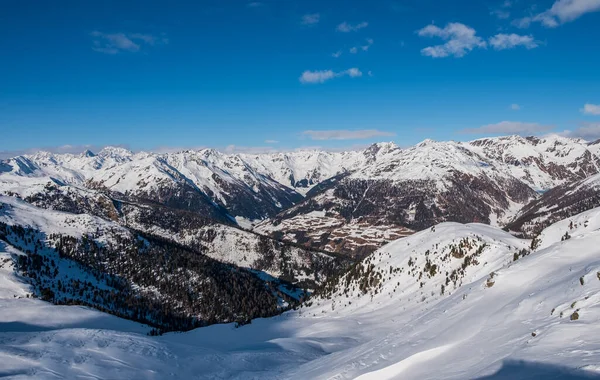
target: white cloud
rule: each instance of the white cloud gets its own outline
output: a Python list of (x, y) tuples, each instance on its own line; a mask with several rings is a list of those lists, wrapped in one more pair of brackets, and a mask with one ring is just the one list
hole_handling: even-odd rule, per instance
[(495, 16), (499, 19), (508, 19), (510, 16), (510, 12), (502, 9), (498, 9), (496, 10), (492, 10), (490, 13)]
[(583, 108), (581, 110), (584, 114), (591, 115), (600, 115), (600, 105), (591, 104), (587, 103), (589, 104), (585, 104)]
[(307, 130), (302, 132), (302, 135), (306, 136), (313, 140), (354, 140), (367, 139), (376, 137), (391, 136), (395, 136), (395, 133), (376, 130), (371, 129), (369, 130)]
[(207, 149), (215, 149), (221, 152), (230, 154), (237, 153), (257, 154), (268, 153), (274, 153), (282, 151), (289, 151), (292, 149), (281, 149), (271, 146), (242, 146), (231, 144), (224, 147), (222, 146), (160, 146), (148, 150), (149, 152), (160, 153), (176, 153), (190, 150), (195, 151)]
[(338, 51), (337, 51), (333, 53), (332, 52), (332, 57), (337, 58), (338, 58), (342, 55), (342, 51), (340, 50)]
[(461, 57), (476, 48), (486, 48), (487, 44), (484, 40), (476, 35), (476, 31), (472, 28), (460, 23), (449, 23), (444, 28), (440, 28), (432, 24), (425, 27), (417, 32), (420, 37), (438, 37), (447, 41), (445, 44), (441, 45), (427, 47), (421, 50), (422, 55), (429, 56), (435, 58), (439, 58), (451, 56), (457, 57)]
[(532, 49), (539, 46), (533, 37), (533, 36), (520, 35), (514, 34), (498, 34), (494, 36), (489, 39), (489, 43), (495, 50), (499, 50), (510, 49), (520, 46), (522, 46), (528, 49)]
[(373, 45), (374, 41), (372, 38), (368, 38), (366, 39), (365, 40), (365, 44), (363, 45), (355, 46), (350, 48), (349, 51), (352, 54), (356, 54), (360, 51), (368, 51), (371, 46)]
[(227, 146), (223, 149), (218, 149), (225, 153), (229, 154), (242, 153), (249, 154), (253, 154), (274, 153), (279, 152), (279, 150), (273, 147), (267, 146), (258, 146), (254, 147), (232, 145)]
[(502, 121), (502, 122), (494, 124), (485, 125), (478, 128), (471, 128), (462, 130), (461, 132), (467, 134), (534, 134), (551, 130), (554, 128), (553, 126), (543, 125), (537, 123), (533, 123), (510, 121)]
[[(317, 151), (339, 152), (350, 151), (355, 151), (362, 150), (371, 145), (367, 143), (355, 143), (336, 147), (316, 145), (303, 145), (295, 148), (287, 147), (257, 146), (247, 146), (229, 145), (225, 147), (220, 147), (214, 148), (220, 151), (231, 154), (234, 153), (257, 154), (270, 153), (289, 152)], [(184, 149), (175, 147), (168, 150), (170, 152), (178, 152), (186, 149)], [(197, 149), (205, 149), (205, 147)]]
[(567, 137), (578, 138), (582, 138), (586, 140), (595, 140), (600, 138), (600, 123), (585, 123), (583, 126), (574, 130), (566, 130), (560, 134)]
[(316, 13), (312, 14), (305, 14), (302, 18), (301, 24), (306, 25), (313, 25), (319, 23), (320, 19), (320, 15), (319, 13)]
[(357, 68), (351, 68), (342, 73), (343, 75), (347, 75), (351, 77), (360, 77), (363, 75), (361, 71)]
[[(241, 153), (254, 154), (318, 150), (335, 152), (361, 150), (367, 148), (370, 144), (355, 144), (332, 147), (328, 146), (312, 145), (303, 145), (296, 147), (255, 146), (241, 146), (232, 144), (224, 147), (220, 146), (216, 147), (202, 146), (159, 146), (143, 150), (143, 151), (157, 153), (175, 153), (190, 150), (200, 150), (213, 148), (225, 153)], [(85, 145), (63, 145), (65, 146), (22, 149), (23, 150), (0, 151), (0, 161), (26, 154), (33, 154), (41, 151), (59, 154), (69, 153), (76, 154), (81, 154), (88, 150), (97, 153), (105, 146)], [(274, 144), (280, 142), (275, 140), (266, 140), (264, 144)], [(111, 147), (118, 147), (130, 150), (126, 145), (111, 145)], [(141, 151), (139, 150), (132, 150), (133, 153)]]
[(521, 106), (518, 104), (511, 104), (510, 109), (516, 111), (521, 109)]
[(331, 70), (309, 71), (310, 70), (304, 71), (299, 79), (300, 82), (304, 84), (308, 84), (323, 83), (331, 79), (338, 77), (348, 76), (353, 78), (363, 76), (362, 72), (357, 68), (351, 68), (346, 70), (338, 72), (335, 72)]
[(500, 8), (492, 10), (491, 14), (495, 16), (499, 19), (508, 19), (510, 16), (510, 12), (507, 8), (511, 8), (513, 4), (512, 1), (508, 0), (504, 1)]
[(523, 28), (527, 27), (533, 22), (538, 22), (547, 27), (554, 28), (562, 24), (573, 21), (587, 13), (600, 11), (600, 0), (556, 0), (550, 9), (531, 17), (527, 17), (513, 21), (513, 25)]
[(511, 22), (512, 25), (518, 28), (523, 29), (528, 28), (530, 25), (532, 21), (533, 20), (529, 17), (525, 17), (525, 18), (516, 19)]
[(308, 70), (303, 72), (299, 80), (302, 83), (323, 83), (328, 80), (332, 79), (336, 77), (336, 73), (331, 70), (309, 71)]
[(247, 7), (252, 8), (256, 8), (264, 6), (265, 4), (261, 2), (251, 2), (247, 4)]
[(360, 30), (361, 29), (365, 28), (368, 26), (368, 22), (363, 22), (353, 25), (346, 22), (343, 22), (336, 27), (337, 31), (346, 33)]
[(151, 46), (161, 44), (167, 44), (169, 41), (163, 33), (160, 37), (158, 37), (148, 34), (136, 33), (105, 33), (98, 31), (94, 31), (90, 34), (93, 38), (93, 45), (92, 49), (95, 51), (107, 54), (116, 54), (120, 52), (129, 52), (134, 53), (140, 51), (144, 45)]

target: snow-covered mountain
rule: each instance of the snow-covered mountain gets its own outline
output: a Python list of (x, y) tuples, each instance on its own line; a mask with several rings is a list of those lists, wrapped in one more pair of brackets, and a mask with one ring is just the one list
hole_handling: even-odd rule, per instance
[(596, 251), (600, 240), (600, 207), (548, 226), (540, 235), (536, 250), (531, 250), (531, 241), (519, 239), (497, 228), (480, 224), (443, 223), (387, 245), (368, 256), (347, 273), (330, 282), (323, 292), (301, 308), (273, 318), (255, 319), (251, 324), (236, 328), (231, 324), (210, 326), (188, 332), (154, 337), (146, 337), (144, 327), (85, 309), (51, 305), (23, 297), (31, 291), (12, 270), (12, 257), (23, 254), (6, 245), (0, 246), (4, 263), (0, 271), (0, 343), (0, 369), (4, 373), (36, 378), (92, 376), (103, 378), (193, 378), (197, 373), (208, 379), (421, 379), (425, 378), (472, 379), (597, 378), (600, 374), (600, 348), (596, 338), (600, 333), (600, 259)]
[(84, 214), (93, 215), (114, 222), (130, 229), (163, 238), (201, 252), (214, 259), (264, 273), (308, 289), (312, 289), (332, 273), (344, 268), (347, 264), (347, 260), (326, 253), (310, 250), (254, 233), (229, 224), (225, 224), (197, 212), (178, 209), (124, 194), (51, 184), (44, 187), (45, 191), (23, 198), (26, 202), (41, 208), (61, 211), (74, 214)]
[(304, 201), (257, 225), (257, 231), (316, 248), (352, 253), (359, 256), (399, 237), (443, 221), (480, 222), (503, 225), (510, 221), (522, 207), (538, 197), (537, 192), (575, 181), (597, 173), (600, 166), (596, 145), (581, 140), (552, 136), (544, 138), (509, 136), (477, 140), (468, 143), (424, 141), (411, 148), (401, 149), (379, 144), (370, 148), (373, 159), (358, 166), (351, 172), (324, 182), (310, 191)]
[(225, 154), (212, 149), (159, 154), (143, 152), (135, 154), (122, 148), (106, 148), (96, 154), (88, 151), (78, 155), (41, 152), (9, 159), (0, 165), (0, 193), (40, 199), (46, 197), (49, 187), (64, 186), (81, 191), (92, 190), (152, 201), (169, 207), (193, 212), (225, 224), (237, 224), (245, 228), (256, 226), (257, 232), (312, 248), (362, 256), (388, 242), (443, 221), (480, 222), (503, 225), (512, 219), (523, 206), (536, 199), (539, 192), (570, 183), (598, 173), (600, 144), (556, 136), (541, 138), (509, 136), (465, 142), (436, 142), (427, 140), (413, 147), (402, 149), (392, 143), (379, 143), (361, 151), (341, 152), (306, 151), (262, 154)]
[(226, 215), (237, 216), (249, 219), (261, 219), (273, 214), (301, 199), (301, 195), (254, 170), (236, 156), (227, 156), (213, 150), (188, 151), (171, 154), (134, 153), (118, 148), (105, 148), (96, 155), (90, 152), (79, 155), (65, 154), (60, 155), (43, 152), (32, 155), (16, 157), (3, 163), (11, 170), (4, 169), (0, 179), (4, 192), (10, 191), (22, 195), (30, 195), (36, 191), (40, 192), (48, 182), (98, 189), (104, 189), (153, 200), (172, 207), (201, 212), (216, 219), (223, 220)]
[(522, 234), (527, 237), (533, 238), (542, 230), (547, 226), (556, 222), (596, 207), (600, 207), (600, 174), (596, 174), (584, 179), (570, 183), (563, 184), (547, 191), (540, 197), (522, 208), (517, 216), (506, 227), (512, 231)]
[(322, 248), (348, 250), (356, 254), (372, 251), (387, 242), (416, 230), (426, 228), (443, 221), (498, 223), (509, 218), (514, 211), (536, 197), (536, 192), (509, 172), (498, 170), (494, 161), (469, 149), (462, 143), (425, 141), (412, 148), (393, 150), (374, 161), (335, 181), (301, 203), (258, 225), (257, 231), (268, 233), (310, 246)]
[(469, 149), (486, 157), (494, 162), (497, 169), (508, 173), (521, 180), (537, 191), (545, 191), (562, 184), (582, 179), (599, 172), (600, 168), (600, 158), (599, 151), (600, 145), (583, 140), (552, 135), (543, 138), (533, 137), (508, 136), (504, 137), (481, 139), (469, 142)]
[(212, 213), (218, 213), (208, 207), (217, 205), (225, 212), (234, 217), (251, 220), (264, 219), (275, 214), (301, 200), (302, 196), (319, 183), (337, 175), (348, 172), (375, 161), (377, 157), (389, 151), (400, 150), (392, 143), (380, 143), (362, 151), (339, 152), (308, 151), (268, 154), (227, 154), (211, 149), (161, 154), (142, 152), (135, 154), (122, 148), (108, 147), (95, 154), (87, 151), (79, 155), (42, 152), (16, 157), (3, 162), (0, 172), (0, 191), (16, 193), (25, 196), (42, 191), (47, 182), (93, 188), (100, 188), (150, 199), (174, 206)]
[(39, 208), (15, 197), (0, 196), (0, 241), (26, 253), (16, 258), (17, 269), (31, 282), (37, 296), (61, 304), (80, 304), (92, 306), (119, 316), (148, 323), (166, 330), (184, 330), (207, 324), (277, 314), (284, 306), (297, 303), (306, 289), (311, 289), (347, 265), (345, 261), (323, 253), (309, 251), (240, 229), (198, 218), (194, 213), (148, 204), (137, 204), (113, 200), (115, 219), (102, 218), (86, 213), (72, 213)]

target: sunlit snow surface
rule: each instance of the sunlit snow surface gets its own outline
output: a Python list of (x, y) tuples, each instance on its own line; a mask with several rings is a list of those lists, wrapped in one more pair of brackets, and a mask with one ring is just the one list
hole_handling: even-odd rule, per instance
[[(541, 249), (513, 262), (513, 254), (530, 244), (495, 228), (478, 224), (445, 223), (385, 246), (366, 259), (378, 269), (405, 268), (383, 277), (381, 291), (371, 297), (354, 292), (334, 294), (333, 300), (314, 300), (312, 306), (274, 318), (258, 320), (237, 329), (232, 325), (217, 325), (184, 333), (172, 333), (159, 337), (147, 337), (148, 327), (78, 306), (56, 306), (26, 297), (29, 288), (14, 272), (10, 256), (21, 254), (9, 245), (0, 244), (0, 377), (43, 379), (70, 378), (95, 379), (352, 379), (462, 379), (484, 377), (508, 369), (507, 378), (539, 378), (535, 372), (519, 372), (524, 366), (505, 364), (525, 362), (575, 369), (600, 376), (600, 209), (595, 209), (549, 227), (542, 234)], [(460, 266), (461, 259), (441, 259), (447, 252), (444, 248), (467, 237), (474, 241), (474, 247), (485, 244), (477, 264), (467, 267), (460, 287), (448, 286), (444, 295), (439, 291), (446, 272)], [(407, 262), (414, 262), (410, 267), (421, 271), (428, 250), (428, 258), (439, 263), (438, 274), (427, 278), (422, 287), (411, 274)], [(570, 239), (560, 240), (569, 231)], [(570, 320), (576, 311), (579, 319)]]

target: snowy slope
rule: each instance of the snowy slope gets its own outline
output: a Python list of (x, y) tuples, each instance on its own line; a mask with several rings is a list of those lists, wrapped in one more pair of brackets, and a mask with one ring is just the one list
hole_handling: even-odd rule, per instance
[(54, 186), (46, 186), (44, 195), (36, 195), (25, 199), (32, 204), (42, 208), (60, 210), (75, 214), (85, 214), (97, 216), (134, 230), (161, 237), (199, 251), (211, 258), (238, 266), (264, 272), (269, 275), (294, 283), (301, 282), (310, 289), (314, 288), (314, 284), (322, 282), (331, 272), (345, 265), (341, 260), (337, 260), (330, 255), (293, 246), (226, 224), (220, 224), (205, 215), (195, 212), (166, 207), (134, 198), (126, 197), (121, 194), (107, 194), (99, 191), (77, 188), (73, 186)]
[(8, 225), (25, 226), (42, 232), (47, 235), (54, 234), (64, 234), (79, 238), (85, 235), (96, 235), (100, 238), (110, 235), (128, 237), (133, 236), (127, 229), (113, 222), (108, 221), (101, 218), (85, 214), (74, 214), (58, 211), (42, 209), (36, 207), (15, 197), (4, 196), (0, 195), (0, 222), (4, 223)]
[(564, 184), (556, 187), (546, 192), (540, 197), (523, 207), (515, 218), (506, 226), (511, 230), (532, 237), (536, 236), (543, 228), (557, 221), (565, 219), (596, 207), (600, 206), (600, 174), (596, 174), (578, 181)]
[(555, 223), (545, 229), (537, 236), (538, 244), (538, 250), (566, 240), (583, 238), (590, 234), (597, 233), (600, 229), (600, 213), (598, 208), (594, 208), (594, 209), (574, 215), (565, 219)]
[(194, 214), (180, 212), (175, 214), (172, 210), (153, 209), (130, 204), (121, 206), (124, 217), (119, 221), (128, 227), (173, 241), (188, 247), (192, 247), (199, 250), (205, 255), (221, 262), (233, 264), (237, 266), (263, 272), (274, 277), (284, 279), (289, 282), (295, 284), (299, 283), (313, 289), (316, 284), (320, 284), (332, 273), (347, 265), (344, 261), (327, 254), (285, 244), (270, 238), (237, 228), (222, 224), (197, 222)]
[[(83, 236), (93, 236), (95, 240), (102, 243), (111, 242), (119, 238), (135, 239), (135, 235), (129, 228), (173, 241), (187, 247), (198, 248), (205, 255), (221, 262), (262, 272), (277, 278), (283, 278), (292, 283), (308, 284), (309, 288), (325, 280), (328, 275), (345, 264), (329, 255), (283, 244), (263, 236), (229, 226), (214, 223), (203, 225), (203, 222), (192, 218), (186, 228), (185, 222), (178, 224), (188, 216), (183, 213), (177, 213), (167, 209), (163, 211), (143, 205), (127, 204), (119, 206), (124, 216), (111, 221), (87, 214), (76, 214), (38, 208), (17, 198), (0, 195), (0, 222), (10, 225), (27, 227), (41, 232), (47, 236), (54, 234), (61, 234), (79, 238)], [(148, 224), (147, 219), (162, 218), (154, 224)]]
[[(98, 217), (37, 208), (15, 197), (0, 196), (0, 243), (13, 245), (28, 254), (14, 259), (20, 272), (33, 286), (35, 296), (61, 304), (81, 304), (95, 307), (119, 316), (143, 322), (167, 330), (187, 330), (203, 325), (277, 314), (302, 296), (302, 289), (313, 289), (316, 283), (321, 282), (335, 270), (343, 267), (343, 263), (328, 255), (310, 252), (227, 226), (207, 225), (212, 228), (181, 232), (180, 239), (172, 238), (170, 230), (140, 232)], [(195, 244), (183, 245), (177, 242), (187, 242), (186, 237), (199, 237)], [(253, 270), (246, 270), (234, 264), (245, 264)], [(136, 221), (134, 213), (128, 213), (129, 220)]]
[[(29, 313), (20, 316), (23, 325), (0, 324), (0, 341), (10, 343), (0, 345), (0, 355), (9, 359), (0, 361), (0, 371), (31, 378), (50, 378), (54, 376), (147, 379), (172, 378), (241, 379), (458, 379), (486, 377), (512, 379), (554, 378), (600, 376), (600, 276), (600, 259), (598, 255), (600, 208), (575, 217), (571, 239), (555, 239), (570, 228), (570, 220), (549, 227), (542, 235), (543, 244), (535, 251), (514, 259), (514, 254), (528, 248), (530, 241), (517, 239), (499, 229), (478, 224), (445, 223), (390, 244), (366, 258), (360, 265), (374, 275), (343, 277), (330, 290), (337, 289), (307, 307), (274, 318), (254, 320), (252, 324), (235, 329), (232, 325), (216, 325), (181, 334), (172, 334), (151, 338), (125, 328), (113, 327), (102, 331), (86, 326), (87, 320), (74, 312), (71, 318), (80, 320), (78, 328), (45, 327)], [(455, 287), (452, 280), (443, 295), (440, 289), (448, 273), (468, 262)], [(3, 320), (18, 312), (19, 300), (6, 299), (0, 315)], [(376, 283), (364, 280), (378, 278)], [(55, 319), (62, 318), (57, 310)]]
[[(599, 342), (597, 341), (600, 297), (600, 282), (596, 274), (600, 268), (600, 261), (593, 247), (598, 243), (599, 234), (594, 233), (573, 242), (551, 246), (496, 271), (494, 285), (490, 286), (486, 277), (461, 289), (429, 310), (424, 310), (405, 321), (401, 316), (386, 320), (402, 327), (375, 340), (306, 365), (297, 372), (309, 377), (313, 375), (323, 378), (334, 376), (351, 378), (360, 374), (362, 379), (417, 379), (438, 377), (442, 373), (444, 378), (475, 378), (489, 375), (501, 369), (506, 360), (542, 363), (598, 371)], [(540, 370), (516, 367), (506, 378), (521, 378), (525, 375), (516, 371), (528, 371), (528, 378), (548, 378), (534, 372)]]

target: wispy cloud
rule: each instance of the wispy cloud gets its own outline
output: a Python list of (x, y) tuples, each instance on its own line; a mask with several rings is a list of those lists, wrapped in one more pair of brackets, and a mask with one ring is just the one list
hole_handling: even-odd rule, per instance
[[(248, 146), (238, 145), (218, 146), (214, 147), (193, 145), (183, 146), (159, 146), (152, 148), (142, 150), (143, 151), (161, 154), (170, 153), (175, 153), (190, 150), (200, 150), (212, 148), (224, 153), (232, 154), (237, 153), (256, 154), (303, 151), (312, 151), (316, 150), (336, 152), (341, 151), (353, 151), (367, 148), (370, 144), (362, 143), (357, 143), (334, 147), (328, 146), (312, 145), (303, 145), (296, 147), (277, 147), (272, 145), (258, 146)], [(41, 151), (59, 154), (81, 154), (88, 150), (94, 153), (100, 152), (106, 146), (86, 145), (66, 145), (52, 147), (32, 148), (20, 150), (4, 151), (0, 151), (0, 161), (27, 154), (34, 154)], [(126, 145), (111, 145), (110, 147), (124, 148), (135, 153), (141, 150), (130, 150)], [(264, 144), (278, 144), (280, 141), (272, 140), (266, 140)], [(340, 139), (343, 140), (352, 140), (350, 139)]]
[(313, 140), (355, 140), (368, 139), (376, 137), (395, 136), (395, 133), (371, 129), (366, 130), (307, 130), (302, 132), (302, 135), (308, 137)]
[(529, 27), (532, 21), (532, 18), (530, 17), (524, 17), (526, 18), (521, 18), (513, 20), (511, 23), (511, 25), (521, 29), (525, 29)]
[(514, 34), (498, 34), (494, 36), (489, 39), (489, 44), (496, 50), (500, 50), (511, 49), (517, 47), (522, 46), (529, 49), (537, 48), (539, 45), (531, 35), (519, 35), (512, 33)]
[[(91, 144), (87, 145), (70, 145), (65, 145), (59, 146), (39, 147), (35, 147), (26, 149), (6, 151), (0, 151), (0, 159), (6, 159), (14, 157), (21, 155), (29, 154), (33, 154), (40, 151), (53, 153), (58, 154), (64, 154), (68, 153), (73, 154), (79, 154), (83, 153), (88, 150), (96, 153), (105, 147)], [(125, 145), (112, 145), (116, 147), (127, 148)]]
[[(242, 153), (243, 154), (260, 154), (294, 152), (313, 151), (317, 150), (320, 151), (337, 152), (362, 150), (368, 147), (371, 144), (359, 143), (354, 144), (350, 144), (336, 147), (316, 145), (305, 145), (293, 148), (289, 147), (258, 146), (246, 146), (230, 145), (223, 148), (215, 148), (218, 150), (225, 153), (232, 154)], [(171, 151), (181, 151), (181, 148), (175, 148)]]
[(568, 137), (577, 138), (581, 138), (587, 140), (595, 140), (600, 138), (600, 123), (583, 123), (582, 126), (574, 130), (567, 130), (559, 134)]
[(487, 44), (484, 40), (476, 35), (476, 30), (461, 23), (449, 23), (443, 29), (432, 24), (425, 27), (417, 32), (420, 37), (438, 37), (447, 41), (445, 44), (427, 47), (421, 50), (422, 55), (429, 56), (435, 58), (440, 58), (452, 56), (457, 57), (462, 57), (469, 52), (476, 48), (486, 48)]
[(583, 108), (581, 110), (582, 113), (589, 115), (600, 115), (600, 105), (591, 104), (587, 103), (589, 104), (585, 104)]
[(500, 19), (508, 19), (510, 16), (510, 12), (506, 10), (502, 9), (496, 9), (494, 10), (493, 10), (489, 13)]
[(521, 106), (518, 104), (511, 104), (510, 107), (511, 110), (517, 111), (521, 109)]
[(348, 51), (352, 54), (356, 54), (360, 51), (368, 51), (371, 46), (373, 45), (374, 41), (373, 39), (369, 38), (368, 37), (365, 41), (365, 44), (357, 46), (351, 47)]
[(343, 51), (339, 50), (335, 52), (330, 55), (335, 58), (339, 58), (342, 54), (342, 52)]
[(357, 24), (350, 24), (346, 22), (342, 22), (344, 23), (339, 24), (336, 29), (337, 31), (345, 33), (354, 32), (367, 27), (369, 25), (368, 22), (361, 22)]
[(483, 134), (535, 134), (548, 131), (555, 128), (552, 126), (535, 123), (512, 121), (503, 121), (498, 123), (486, 125), (476, 128), (465, 129), (459, 132), (466, 134), (474, 134), (478, 135)]
[(224, 148), (219, 150), (223, 152), (223, 153), (232, 154), (238, 153), (253, 154), (276, 153), (280, 151), (274, 147), (268, 146), (259, 146), (253, 147), (245, 146), (229, 145)]
[(491, 14), (495, 16), (499, 19), (507, 19), (510, 17), (510, 13), (509, 8), (511, 8), (513, 4), (512, 1), (508, 0), (504, 1), (502, 5), (498, 8), (491, 10), (490, 14)]
[(91, 35), (93, 39), (93, 45), (92, 49), (95, 51), (107, 54), (116, 54), (120, 52), (128, 52), (132, 53), (139, 52), (145, 46), (152, 46), (162, 44), (167, 44), (169, 41), (167, 37), (163, 34), (158, 37), (150, 34), (134, 33), (105, 33), (98, 31), (93, 31)]
[(311, 71), (304, 71), (300, 77), (299, 81), (304, 84), (310, 84), (323, 83), (334, 78), (339, 77), (348, 76), (353, 78), (360, 77), (364, 74), (357, 68), (351, 68), (343, 71), (335, 72), (331, 70)]
[(312, 14), (306, 14), (302, 16), (301, 24), (304, 25), (313, 25), (319, 23), (320, 19), (320, 15), (319, 13), (316, 13)]
[[(255, 146), (247, 146), (230, 144), (224, 147), (214, 147), (210, 148), (227, 154), (265, 154), (287, 152), (312, 151), (318, 150), (321, 151), (337, 152), (342, 151), (352, 151), (361, 150), (367, 148), (370, 144), (345, 144), (342, 146), (330, 147), (332, 146), (310, 145), (303, 145), (296, 147)], [(174, 153), (189, 150), (194, 150), (209, 149), (209, 147), (204, 146), (198, 147), (180, 147), (174, 146), (172, 147), (164, 147), (151, 150), (152, 152), (159, 153)]]
[(265, 4), (261, 2), (250, 2), (245, 5), (249, 8), (254, 8), (263, 7)]
[(600, 0), (556, 0), (550, 9), (536, 15), (515, 20), (512, 25), (522, 28), (527, 28), (532, 22), (538, 22), (545, 26), (545, 27), (554, 28), (565, 23), (573, 21), (588, 13), (600, 11)]

